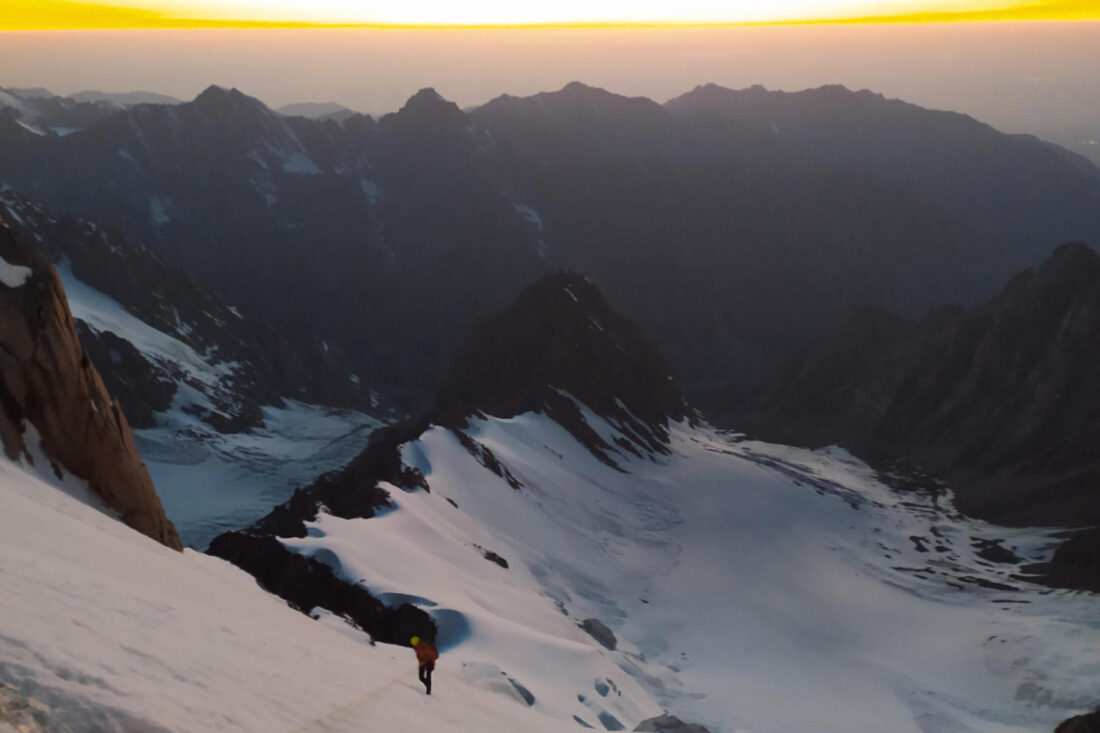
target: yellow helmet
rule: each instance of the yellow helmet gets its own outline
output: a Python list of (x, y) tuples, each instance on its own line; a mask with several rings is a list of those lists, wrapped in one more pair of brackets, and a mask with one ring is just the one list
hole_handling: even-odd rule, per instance
[(413, 636), (410, 640), (410, 644), (415, 647), (419, 644), (421, 640), (418, 636)]

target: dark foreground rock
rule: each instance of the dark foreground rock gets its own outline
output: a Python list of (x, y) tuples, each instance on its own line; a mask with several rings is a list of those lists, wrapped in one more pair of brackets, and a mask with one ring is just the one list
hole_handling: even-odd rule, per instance
[(126, 524), (173, 549), (182, 548), (176, 531), (164, 512), (149, 475), (136, 450), (126, 418), (80, 344), (58, 275), (38, 251), (0, 222), (0, 267), (5, 275), (0, 283), (0, 435), (6, 455), (13, 460), (27, 454), (27, 424), (33, 425), (41, 437), (41, 446), (50, 460), (87, 483)]
[(634, 730), (638, 732), (651, 733), (710, 733), (709, 729), (697, 724), (685, 723), (676, 716), (668, 715), (662, 715), (642, 721)]
[(1100, 593), (1100, 526), (1075, 533), (1058, 547), (1052, 557), (1048, 562), (1030, 566), (1027, 571), (1038, 574), (1054, 586)]
[(387, 492), (378, 485), (382, 480), (410, 490), (426, 486), (420, 474), (402, 465), (398, 449), (403, 442), (419, 434), (426, 426), (419, 422), (382, 429), (372, 436), (366, 449), (344, 469), (324, 475), (311, 485), (299, 490), (287, 501), (245, 530), (218, 535), (211, 543), (207, 552), (230, 562), (253, 575), (261, 586), (308, 614), (313, 608), (321, 607), (350, 619), (377, 641), (407, 645), (413, 635), (435, 641), (438, 635), (436, 624), (426, 612), (407, 603), (392, 609), (373, 596), (362, 586), (337, 574), (327, 565), (288, 550), (277, 537), (306, 537), (305, 522), (315, 519), (320, 511), (344, 518), (372, 518), (378, 511), (392, 506)]
[(1088, 714), (1074, 717), (1063, 722), (1055, 729), (1055, 733), (1100, 733), (1100, 711)]
[(386, 606), (363, 587), (340, 578), (328, 565), (288, 550), (274, 537), (255, 537), (231, 531), (215, 538), (207, 552), (250, 570), (262, 587), (286, 600), (305, 614), (318, 606), (349, 619), (370, 634), (373, 640), (386, 643), (405, 644), (414, 635), (436, 642), (437, 627), (426, 612), (408, 603), (394, 608)]

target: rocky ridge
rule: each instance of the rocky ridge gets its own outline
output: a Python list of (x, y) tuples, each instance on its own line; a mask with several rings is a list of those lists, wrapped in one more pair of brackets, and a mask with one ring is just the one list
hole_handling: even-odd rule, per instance
[[(254, 575), (263, 586), (305, 608), (323, 604), (320, 599), (337, 597), (332, 611), (345, 614), (377, 638), (403, 641), (411, 624), (431, 625), (426, 613), (406, 604), (394, 609), (349, 605), (339, 595), (350, 591), (325, 590), (321, 596), (309, 589), (323, 576), (326, 589), (335, 582), (359, 596), (366, 590), (336, 578), (331, 569), (316, 560), (297, 555), (278, 542), (277, 537), (306, 537), (308, 523), (321, 512), (345, 519), (368, 518), (391, 505), (383, 482), (408, 491), (431, 491), (429, 481), (414, 467), (404, 463), (401, 449), (434, 425), (449, 429), (477, 461), (506, 480), (516, 491), (524, 488), (487, 447), (465, 432), (470, 420), (485, 416), (508, 417), (530, 411), (544, 413), (564, 427), (599, 459), (619, 469), (615, 459), (628, 456), (658, 460), (667, 452), (669, 421), (694, 420), (694, 412), (685, 404), (658, 355), (646, 343), (637, 327), (613, 311), (593, 284), (578, 274), (559, 273), (545, 276), (522, 292), (515, 304), (485, 321), (456, 356), (452, 373), (432, 410), (420, 418), (376, 431), (362, 453), (345, 468), (322, 477), (250, 527), (216, 537), (207, 552), (225, 558)], [(598, 420), (613, 426), (622, 439), (608, 443), (593, 427)], [(428, 638), (435, 638), (434, 629), (427, 629)]]

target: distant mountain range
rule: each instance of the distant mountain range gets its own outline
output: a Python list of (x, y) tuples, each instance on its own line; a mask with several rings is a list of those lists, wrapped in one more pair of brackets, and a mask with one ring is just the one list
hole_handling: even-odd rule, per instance
[(358, 114), (339, 121), (282, 116), (238, 91), (212, 87), (187, 104), (138, 106), (113, 113), (68, 136), (37, 135), (12, 114), (0, 123), (0, 178), (62, 213), (95, 217), (178, 262), (250, 310), (265, 314), (298, 343), (320, 336), (345, 348), (357, 371), (372, 381), (429, 389), (438, 384), (455, 347), (477, 319), (503, 305), (539, 274), (565, 267), (586, 274), (656, 342), (690, 395), (703, 386), (759, 378), (838, 321), (849, 306), (864, 302), (911, 315), (948, 302), (977, 303), (1017, 269), (1038, 263), (1061, 240), (1100, 241), (1100, 172), (1085, 159), (1032, 137), (1005, 135), (964, 115), (932, 111), (865, 91), (828, 87), (793, 94), (703, 86), (663, 105), (573, 83), (559, 91), (522, 98), (503, 96), (467, 113), (429, 89), (416, 93), (400, 111), (377, 120)]

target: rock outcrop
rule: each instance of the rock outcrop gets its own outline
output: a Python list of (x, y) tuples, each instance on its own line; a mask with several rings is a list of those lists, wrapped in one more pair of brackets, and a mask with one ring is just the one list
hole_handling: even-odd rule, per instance
[(599, 620), (595, 618), (589, 618), (584, 620), (580, 626), (585, 631), (603, 646), (609, 650), (614, 651), (617, 647), (617, 639), (612, 630)]
[(650, 733), (710, 733), (709, 729), (697, 724), (686, 723), (674, 715), (663, 715), (644, 720), (635, 727), (635, 732)]
[(51, 462), (83, 480), (126, 524), (173, 549), (180, 549), (180, 541), (157, 496), (152, 481), (135, 448), (127, 420), (81, 346), (60, 281), (49, 263), (28, 243), (18, 238), (6, 224), (0, 224), (0, 434), (6, 455), (13, 460), (28, 455), (28, 427), (32, 425), (40, 437), (42, 449)]

